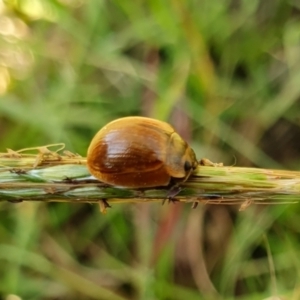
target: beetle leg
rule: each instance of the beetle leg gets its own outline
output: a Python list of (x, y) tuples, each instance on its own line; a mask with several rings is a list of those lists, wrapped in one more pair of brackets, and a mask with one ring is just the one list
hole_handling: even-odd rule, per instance
[(173, 203), (174, 204), (179, 201), (180, 200), (178, 200), (175, 198), (166, 198), (162, 200), (162, 205), (164, 205), (167, 200), (168, 202), (169, 203)]
[(174, 199), (174, 197), (178, 195), (181, 191), (183, 189), (179, 186), (177, 185), (173, 185), (175, 186), (172, 186), (168, 192), (167, 197), (169, 199)]
[(179, 194), (182, 189), (181, 187), (176, 184), (172, 186), (171, 187), (168, 192), (167, 194), (167, 198), (162, 200), (162, 206), (166, 201), (167, 199), (170, 204), (170, 202), (174, 203), (179, 200), (175, 199), (175, 196)]

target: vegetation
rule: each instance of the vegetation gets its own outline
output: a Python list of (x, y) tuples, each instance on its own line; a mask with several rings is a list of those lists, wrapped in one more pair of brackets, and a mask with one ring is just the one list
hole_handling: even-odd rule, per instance
[[(98, 129), (114, 118), (130, 115), (145, 115), (168, 121), (190, 142), (199, 158), (206, 157), (215, 162), (246, 167), (293, 170), (299, 169), (299, 139), (300, 53), (299, 49), (300, 7), (296, 1), (189, 0), (183, 1), (167, 1), (25, 0), (19, 1), (0, 1), (0, 152), (55, 143), (65, 143), (68, 150), (84, 156), (90, 140)], [(273, 205), (251, 205), (241, 212), (240, 205), (200, 205), (192, 211), (189, 204), (179, 203), (162, 205), (153, 203), (115, 205), (104, 215), (99, 213), (99, 206), (91, 204), (24, 202), (16, 204), (0, 202), (0, 299), (8, 299), (92, 299), (241, 299), (264, 299), (277, 296), (298, 300), (300, 292), (299, 227), (299, 204)]]

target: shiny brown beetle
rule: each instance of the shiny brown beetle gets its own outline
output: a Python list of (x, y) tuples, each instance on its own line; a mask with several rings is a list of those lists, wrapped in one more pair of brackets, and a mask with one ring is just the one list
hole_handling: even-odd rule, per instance
[(175, 182), (185, 181), (198, 165), (195, 153), (174, 129), (170, 124), (161, 121), (144, 117), (126, 117), (112, 121), (99, 130), (92, 140), (87, 152), (87, 165), (89, 170), (96, 178), (105, 183), (122, 187), (135, 188), (141, 188), (163, 186), (168, 186), (173, 178)]

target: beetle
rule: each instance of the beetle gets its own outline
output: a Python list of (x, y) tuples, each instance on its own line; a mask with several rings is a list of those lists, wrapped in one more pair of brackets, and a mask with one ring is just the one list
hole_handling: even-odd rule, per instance
[(150, 118), (134, 116), (117, 119), (109, 123), (99, 130), (92, 140), (88, 149), (87, 156), (87, 166), (91, 174), (99, 180), (108, 184), (128, 188), (145, 188), (163, 186), (167, 186), (174, 181), (177, 182), (185, 181), (196, 168), (198, 164), (194, 151), (190, 147), (174, 129), (172, 126), (165, 122)]

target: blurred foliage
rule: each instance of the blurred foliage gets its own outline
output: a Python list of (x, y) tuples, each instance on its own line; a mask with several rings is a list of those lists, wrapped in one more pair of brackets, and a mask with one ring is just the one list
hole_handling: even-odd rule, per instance
[[(226, 0), (147, 1), (113, 0), (0, 0), (0, 129), (1, 151), (60, 142), (65, 142), (69, 150), (85, 155), (89, 140), (100, 127), (114, 118), (130, 115), (145, 115), (168, 121), (192, 144), (199, 158), (204, 157), (227, 164), (273, 168), (299, 169), (300, 25), (300, 3), (296, 0), (266, 1)], [(16, 205), (6, 204), (0, 206), (0, 296), (5, 299), (54, 299), (208, 299), (217, 289), (223, 299), (263, 299), (279, 293), (290, 299), (300, 299), (299, 221), (298, 207), (251, 207), (240, 214), (235, 207), (207, 206), (191, 211), (187, 205), (146, 205), (114, 206), (106, 216), (100, 215), (97, 206), (85, 205), (24, 203)], [(268, 253), (264, 235), (271, 246)], [(275, 275), (269, 270), (275, 267)]]

